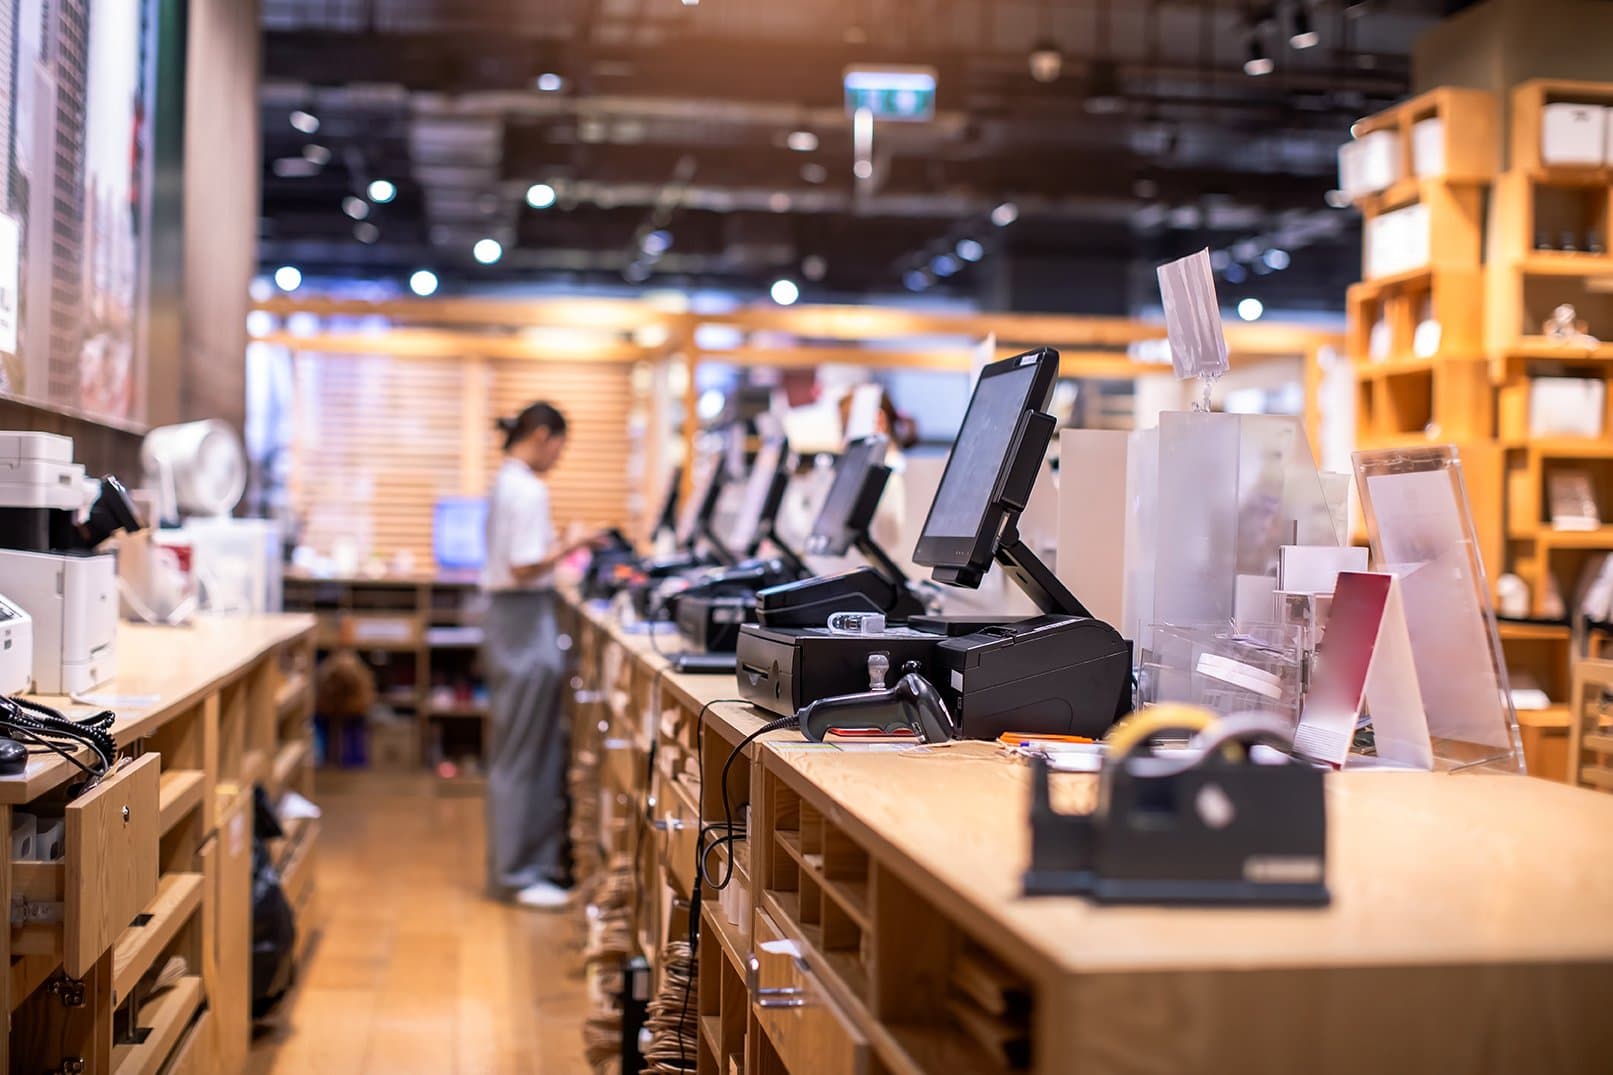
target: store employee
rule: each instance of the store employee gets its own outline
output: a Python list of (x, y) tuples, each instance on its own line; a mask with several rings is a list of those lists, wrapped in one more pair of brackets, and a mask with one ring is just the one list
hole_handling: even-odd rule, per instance
[(487, 798), (490, 884), (494, 893), (531, 908), (563, 908), (569, 900), (564, 858), (569, 741), (560, 701), (565, 665), (559, 645), (552, 577), (555, 564), (589, 542), (558, 546), (551, 515), (549, 490), (543, 476), (556, 465), (566, 444), (566, 419), (553, 405), (536, 401), (512, 419), (500, 419), (505, 457), (490, 494), (484, 587), (490, 595), (483, 654), (490, 688), (492, 725)]

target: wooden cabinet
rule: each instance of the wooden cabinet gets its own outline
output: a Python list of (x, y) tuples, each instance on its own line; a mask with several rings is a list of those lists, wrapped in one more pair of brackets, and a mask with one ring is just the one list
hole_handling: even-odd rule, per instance
[[(61, 856), (56, 862), (6, 858), (0, 869), (13, 914), (7, 937), (10, 973), (0, 984), (11, 1018), (11, 1033), (0, 1036), (0, 1068), (23, 1075), (80, 1067), (88, 1075), (157, 1075), (162, 1072), (235, 1075), (244, 1069), (249, 1039), (252, 787), (261, 781), (276, 801), (290, 788), (309, 792), (309, 660), (313, 622), (296, 616), (211, 620), (188, 632), (125, 625), (119, 637), (119, 674), (108, 693), (154, 697), (153, 703), (119, 712), (112, 731), (125, 756), (107, 778), (85, 789), (79, 769), (55, 755), (36, 755), (22, 774), (0, 778), (0, 815), (7, 824), (20, 811), (62, 820)], [(296, 861), (311, 863), (317, 825), (301, 833)], [(306, 866), (291, 875), (301, 899), (312, 895), (312, 871)]]

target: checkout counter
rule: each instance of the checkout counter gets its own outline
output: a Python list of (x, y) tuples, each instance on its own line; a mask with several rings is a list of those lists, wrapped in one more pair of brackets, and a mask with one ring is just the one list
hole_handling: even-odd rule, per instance
[[(767, 632), (766, 624), (744, 629), (738, 679), (681, 674), (670, 663), (681, 642), (657, 643), (623, 628), (600, 604), (568, 598), (566, 616), (582, 688), (571, 697), (574, 800), (591, 804), (573, 839), (595, 892), (628, 884), (633, 949), (648, 962), (652, 1010), (696, 1012), (688, 1056), (700, 1072), (891, 1073), (1490, 1070), (1593, 1071), (1613, 1065), (1613, 1028), (1602, 1009), (1613, 988), (1613, 861), (1604, 852), (1613, 799), (1515, 774), (1307, 770), (1318, 813), (1325, 813), (1325, 888), (1311, 906), (1245, 908), (1107, 902), (1076, 896), (1027, 897), (1037, 797), (1063, 815), (1101, 817), (1112, 783), (1108, 773), (1041, 773), (995, 739), (1002, 721), (971, 725), (975, 664), (955, 679), (949, 651), (985, 660), (1019, 648), (1025, 623), (1089, 624), (1101, 677), (1074, 696), (1084, 717), (1107, 726), (1131, 701), (1131, 681), (1107, 675), (1117, 632), (1096, 620), (1017, 538), (1015, 526), (1052, 430), (1039, 410), (1050, 358), (1025, 356), (986, 371), (914, 553), (944, 587), (973, 586), (994, 562), (1029, 596), (1039, 615), (960, 635), (936, 620), (912, 660), (962, 732), (943, 740), (881, 723), (881, 739), (803, 735), (796, 714), (839, 687), (815, 673), (797, 677), (787, 703), (751, 688), (784, 681), (752, 659), (744, 638)], [(890, 667), (901, 663), (887, 623), (879, 633), (846, 633), (829, 642), (860, 694), (882, 694), (864, 678), (882, 647)], [(1051, 659), (1028, 648), (1009, 682), (1015, 689), (1080, 647), (1069, 634)], [(665, 968), (692, 939), (699, 967), (686, 991)], [(1047, 706), (1011, 711), (1015, 726)]]

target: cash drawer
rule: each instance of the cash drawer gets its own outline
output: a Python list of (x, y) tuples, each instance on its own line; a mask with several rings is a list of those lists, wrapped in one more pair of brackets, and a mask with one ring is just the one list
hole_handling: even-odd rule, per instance
[(159, 758), (154, 754), (135, 760), (64, 806), (64, 857), (56, 862), (13, 862), (11, 922), (12, 954), (59, 957), (68, 976), (83, 977), (155, 897), (158, 888), (159, 792)]

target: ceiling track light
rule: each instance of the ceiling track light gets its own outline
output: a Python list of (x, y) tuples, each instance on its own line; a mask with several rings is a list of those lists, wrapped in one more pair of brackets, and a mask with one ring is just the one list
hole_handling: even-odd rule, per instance
[(1305, 50), (1316, 46), (1320, 40), (1320, 35), (1315, 29), (1309, 9), (1304, 0), (1300, 0), (1294, 10), (1291, 21), (1291, 34), (1288, 42), (1294, 50)]
[(1242, 68), (1246, 75), (1252, 77), (1263, 77), (1271, 74), (1275, 66), (1274, 62), (1267, 52), (1261, 38), (1260, 30), (1257, 26), (1249, 35), (1247, 58)]

